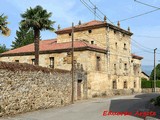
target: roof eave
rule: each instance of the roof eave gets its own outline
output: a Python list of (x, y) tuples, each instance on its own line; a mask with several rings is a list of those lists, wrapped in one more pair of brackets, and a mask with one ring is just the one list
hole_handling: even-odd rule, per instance
[[(84, 47), (74, 48), (75, 51), (84, 51), (85, 50), (94, 51), (102, 53), (106, 53), (106, 50), (97, 48), (89, 47), (90, 46), (86, 46)], [(67, 52), (71, 51), (71, 48), (66, 48), (64, 49), (51, 50), (41, 51), (38, 53), (42, 54), (57, 53)], [(25, 52), (21, 53), (15, 53), (5, 54), (1, 54), (0, 57), (16, 56), (21, 56), (30, 55), (34, 55), (34, 52)]]

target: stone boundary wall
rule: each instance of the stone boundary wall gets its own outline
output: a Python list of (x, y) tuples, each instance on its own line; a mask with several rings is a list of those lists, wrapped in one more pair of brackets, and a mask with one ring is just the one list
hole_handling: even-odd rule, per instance
[[(152, 88), (143, 88), (142, 91), (142, 93), (152, 93)], [(160, 93), (160, 88), (156, 88), (156, 92), (159, 93)]]
[[(31, 65), (27, 65), (15, 63), (4, 63), (0, 62), (0, 117), (5, 116), (32, 111), (39, 109), (44, 109), (52, 107), (63, 106), (69, 104), (71, 100), (71, 75), (69, 71), (57, 70), (59, 71), (53, 71), (47, 68), (43, 68)], [(23, 69), (28, 68), (29, 66), (29, 69)], [(21, 68), (22, 66), (25, 68)]]

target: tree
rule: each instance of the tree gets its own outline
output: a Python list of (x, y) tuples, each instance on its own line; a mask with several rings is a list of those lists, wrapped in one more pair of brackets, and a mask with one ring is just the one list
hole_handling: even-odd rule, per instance
[(35, 65), (39, 65), (39, 45), (40, 31), (43, 30), (49, 30), (53, 31), (54, 30), (53, 25), (55, 22), (50, 20), (49, 18), (50, 18), (52, 14), (50, 11), (48, 14), (47, 10), (43, 9), (41, 6), (37, 6), (34, 8), (27, 9), (27, 11), (23, 14), (21, 14), (21, 16), (23, 19), (20, 23), (21, 26), (24, 27), (33, 29), (34, 33), (34, 41), (35, 57)]
[(19, 32), (17, 29), (16, 34), (17, 38), (16, 36), (15, 41), (13, 41), (11, 46), (13, 49), (23, 46), (27, 45), (34, 42), (34, 34), (32, 29), (25, 28), (21, 27), (19, 27)]
[(10, 35), (10, 31), (8, 27), (7, 26), (8, 23), (7, 20), (8, 17), (3, 15), (4, 14), (0, 15), (0, 33), (5, 36), (9, 36)]
[(7, 51), (10, 50), (5, 47), (7, 46), (3, 44), (2, 46), (0, 43), (0, 53), (2, 53)]
[[(156, 67), (156, 79), (159, 80), (160, 80), (160, 65), (159, 63)], [(154, 69), (153, 69), (150, 76), (150, 80), (154, 80)]]

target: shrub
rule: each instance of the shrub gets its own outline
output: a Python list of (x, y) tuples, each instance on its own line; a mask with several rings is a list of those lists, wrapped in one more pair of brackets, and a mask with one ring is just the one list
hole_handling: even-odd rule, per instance
[[(154, 86), (154, 81), (152, 80), (147, 81), (142, 78), (141, 81), (141, 88), (153, 88)], [(157, 80), (156, 83), (156, 87), (159, 87), (160, 89), (160, 80)]]
[(153, 105), (160, 106), (160, 96), (158, 96), (155, 100), (155, 104)]

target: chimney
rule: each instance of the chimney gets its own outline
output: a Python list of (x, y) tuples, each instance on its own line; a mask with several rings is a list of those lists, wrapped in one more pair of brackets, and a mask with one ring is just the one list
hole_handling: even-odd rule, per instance
[(60, 30), (60, 25), (58, 25), (58, 30)]
[(130, 32), (130, 27), (128, 27), (128, 32)]
[(107, 17), (105, 15), (104, 17), (104, 21), (106, 24), (107, 20)]
[(117, 26), (120, 27), (120, 22), (118, 20)]
[(81, 21), (80, 19), (78, 24), (81, 25)]

